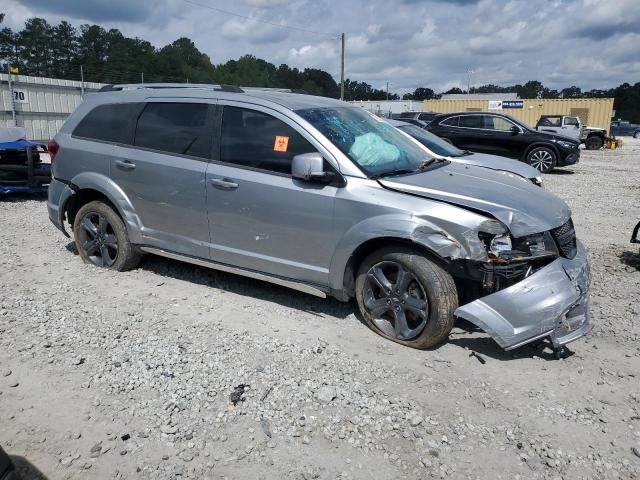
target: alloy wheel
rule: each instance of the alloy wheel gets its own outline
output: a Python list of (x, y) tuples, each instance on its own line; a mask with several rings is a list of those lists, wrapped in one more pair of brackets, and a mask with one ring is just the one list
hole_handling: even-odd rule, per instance
[(539, 150), (534, 152), (530, 160), (530, 165), (537, 169), (538, 171), (543, 172), (548, 171), (553, 165), (553, 157), (548, 151), (544, 150)]
[(371, 267), (367, 273), (364, 285), (363, 300), (364, 307), (373, 320), (377, 328), (388, 336), (403, 340), (409, 340), (418, 336), (424, 329), (429, 318), (429, 302), (425, 289), (415, 275), (408, 270), (404, 265), (393, 261), (383, 261)]
[(95, 265), (105, 267), (111, 267), (116, 261), (118, 253), (118, 241), (112, 226), (104, 215), (97, 213), (88, 213), (80, 222), (79, 238), (81, 247), (84, 251), (86, 258)]

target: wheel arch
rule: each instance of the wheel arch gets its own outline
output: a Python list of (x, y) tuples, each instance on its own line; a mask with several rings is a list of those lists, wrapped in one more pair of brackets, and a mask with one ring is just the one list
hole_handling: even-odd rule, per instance
[(541, 147), (545, 147), (551, 149), (555, 153), (557, 162), (559, 158), (559, 151), (555, 145), (543, 142), (537, 142), (528, 146), (525, 150), (521, 161), (527, 162), (527, 158), (529, 154), (533, 149)]
[(394, 245), (411, 248), (421, 252), (426, 258), (443, 267), (448, 263), (447, 259), (442, 257), (429, 247), (405, 237), (395, 236), (384, 236), (369, 239), (358, 245), (349, 257), (344, 267), (342, 274), (342, 287), (337, 290), (341, 293), (333, 292), (340, 300), (347, 301), (355, 296), (355, 280), (358, 269), (367, 256), (376, 251), (386, 247), (394, 246)]
[(140, 220), (131, 202), (122, 189), (114, 182), (104, 175), (93, 172), (86, 172), (75, 177), (69, 184), (74, 193), (69, 195), (61, 206), (62, 219), (66, 218), (68, 222), (72, 225), (78, 211), (82, 206), (91, 201), (101, 200), (110, 205), (122, 219), (130, 239), (132, 243), (142, 243), (141, 232), (142, 228)]
[[(371, 252), (379, 248), (395, 244), (416, 248), (440, 266), (447, 265), (451, 260), (469, 258), (481, 260), (486, 257), (486, 250), (474, 233), (474, 227), (464, 222), (453, 222), (435, 217), (422, 217), (413, 215), (408, 212), (402, 212), (369, 217), (353, 225), (342, 237), (335, 249), (329, 270), (329, 286), (332, 296), (344, 301), (348, 300), (353, 292), (353, 279), (362, 260)], [(478, 220), (473, 218), (473, 222)]]

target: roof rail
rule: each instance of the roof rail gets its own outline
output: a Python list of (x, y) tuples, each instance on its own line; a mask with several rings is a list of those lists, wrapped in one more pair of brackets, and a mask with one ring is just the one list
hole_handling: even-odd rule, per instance
[(271, 88), (263, 87), (241, 87), (223, 84), (204, 84), (182, 83), (137, 83), (133, 84), (108, 84), (103, 86), (99, 91), (104, 92), (130, 90), (153, 89), (198, 89), (228, 92), (241, 93), (253, 91), (268, 91), (289, 93), (308, 94), (305, 90), (301, 89)]
[(242, 93), (243, 91), (240, 87), (221, 84), (204, 84), (182, 83), (138, 83), (134, 84), (112, 84), (104, 85), (99, 91), (101, 92), (148, 89), (199, 89), (219, 91)]
[(295, 89), (264, 87), (246, 87), (238, 87), (245, 91), (269, 91), (278, 92), (289, 93), (308, 94), (308, 92), (302, 89)]

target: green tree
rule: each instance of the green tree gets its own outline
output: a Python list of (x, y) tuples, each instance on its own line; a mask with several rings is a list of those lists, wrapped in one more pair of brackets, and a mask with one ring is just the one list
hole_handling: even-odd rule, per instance
[(403, 100), (417, 100), (415, 101), (429, 100), (435, 98), (435, 92), (430, 88), (423, 87), (417, 88), (412, 93), (408, 93), (402, 96)]
[(582, 92), (580, 88), (576, 86), (570, 86), (572, 87), (565, 88), (561, 90), (561, 97), (564, 98), (581, 98), (582, 96)]
[(24, 74), (38, 76), (52, 76), (53, 54), (50, 41), (53, 35), (53, 29), (44, 18), (31, 18), (26, 21), (25, 27), (19, 34), (19, 43), (21, 47), (21, 57), (25, 65), (24, 70)]

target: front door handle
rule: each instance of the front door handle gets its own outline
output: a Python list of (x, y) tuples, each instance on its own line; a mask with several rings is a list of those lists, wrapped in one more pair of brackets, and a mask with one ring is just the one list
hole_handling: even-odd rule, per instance
[(127, 160), (116, 160), (115, 163), (116, 167), (117, 167), (123, 170), (132, 170), (136, 168), (135, 164)]
[(238, 188), (238, 184), (227, 178), (214, 178), (210, 180), (211, 185), (217, 188), (225, 190), (233, 190)]

